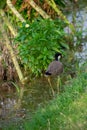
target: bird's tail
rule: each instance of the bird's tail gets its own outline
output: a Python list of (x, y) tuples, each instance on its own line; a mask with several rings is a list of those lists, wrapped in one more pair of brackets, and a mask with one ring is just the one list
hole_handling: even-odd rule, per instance
[(51, 73), (47, 71), (46, 70), (45, 75), (51, 75)]

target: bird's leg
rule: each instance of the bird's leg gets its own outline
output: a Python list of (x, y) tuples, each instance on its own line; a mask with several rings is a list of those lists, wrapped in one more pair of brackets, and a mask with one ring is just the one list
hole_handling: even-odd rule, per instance
[(60, 76), (58, 76), (57, 81), (57, 85), (58, 95), (60, 92), (60, 85), (61, 81), (60, 83), (61, 79), (60, 81)]
[(51, 90), (54, 97), (54, 95), (55, 94), (51, 83), (49, 76), (48, 78), (48, 82), (51, 88)]

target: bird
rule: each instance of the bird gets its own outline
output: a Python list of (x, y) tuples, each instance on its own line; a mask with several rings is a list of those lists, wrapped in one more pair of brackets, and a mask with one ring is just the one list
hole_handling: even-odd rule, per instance
[[(60, 80), (59, 76), (60, 76), (62, 72), (63, 74), (63, 65), (60, 61), (61, 57), (62, 59), (62, 54), (59, 52), (58, 51), (55, 55), (55, 60), (51, 62), (48, 66), (47, 71), (46, 69), (45, 75), (48, 77), (53, 76), (57, 76), (58, 78), (57, 83), (58, 91), (59, 93), (59, 84)], [(50, 78), (48, 78), (48, 81), (51, 87), (53, 95), (54, 95), (54, 91), (51, 84)]]

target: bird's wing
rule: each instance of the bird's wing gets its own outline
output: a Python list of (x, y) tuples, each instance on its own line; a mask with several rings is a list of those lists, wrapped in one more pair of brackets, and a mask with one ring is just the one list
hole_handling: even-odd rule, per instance
[(49, 72), (52, 74), (56, 74), (54, 75), (62, 73), (63, 69), (63, 66), (61, 62), (57, 61), (54, 61), (50, 63), (47, 70)]

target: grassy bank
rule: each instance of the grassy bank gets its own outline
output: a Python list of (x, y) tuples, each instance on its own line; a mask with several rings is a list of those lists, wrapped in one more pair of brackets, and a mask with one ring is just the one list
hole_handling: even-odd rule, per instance
[(37, 112), (36, 113), (32, 119), (31, 121), (26, 121), (24, 122), (24, 126), (25, 130), (70, 130), (85, 129), (83, 130), (87, 129), (87, 123), (86, 125), (87, 117), (87, 95), (86, 91), (87, 87), (87, 74), (85, 73), (82, 74), (77, 77), (77, 78), (72, 80), (69, 85), (65, 87), (65, 93), (64, 91), (61, 95), (56, 97), (55, 99), (51, 101), (49, 105), (48, 105), (44, 108), (43, 108)]
[[(22, 124), (21, 130), (23, 127), (23, 130), (74, 130), (86, 130), (87, 128), (87, 91), (87, 73), (82, 73), (77, 76), (77, 78), (72, 79), (69, 84), (65, 86), (65, 91), (63, 93), (56, 97), (49, 103), (43, 108), (37, 111), (34, 116), (33, 116), (31, 120), (26, 119)], [(15, 129), (13, 130), (17, 130), (21, 129), (17, 126), (12, 126), (8, 128), (6, 128), (6, 130), (10, 130)]]

